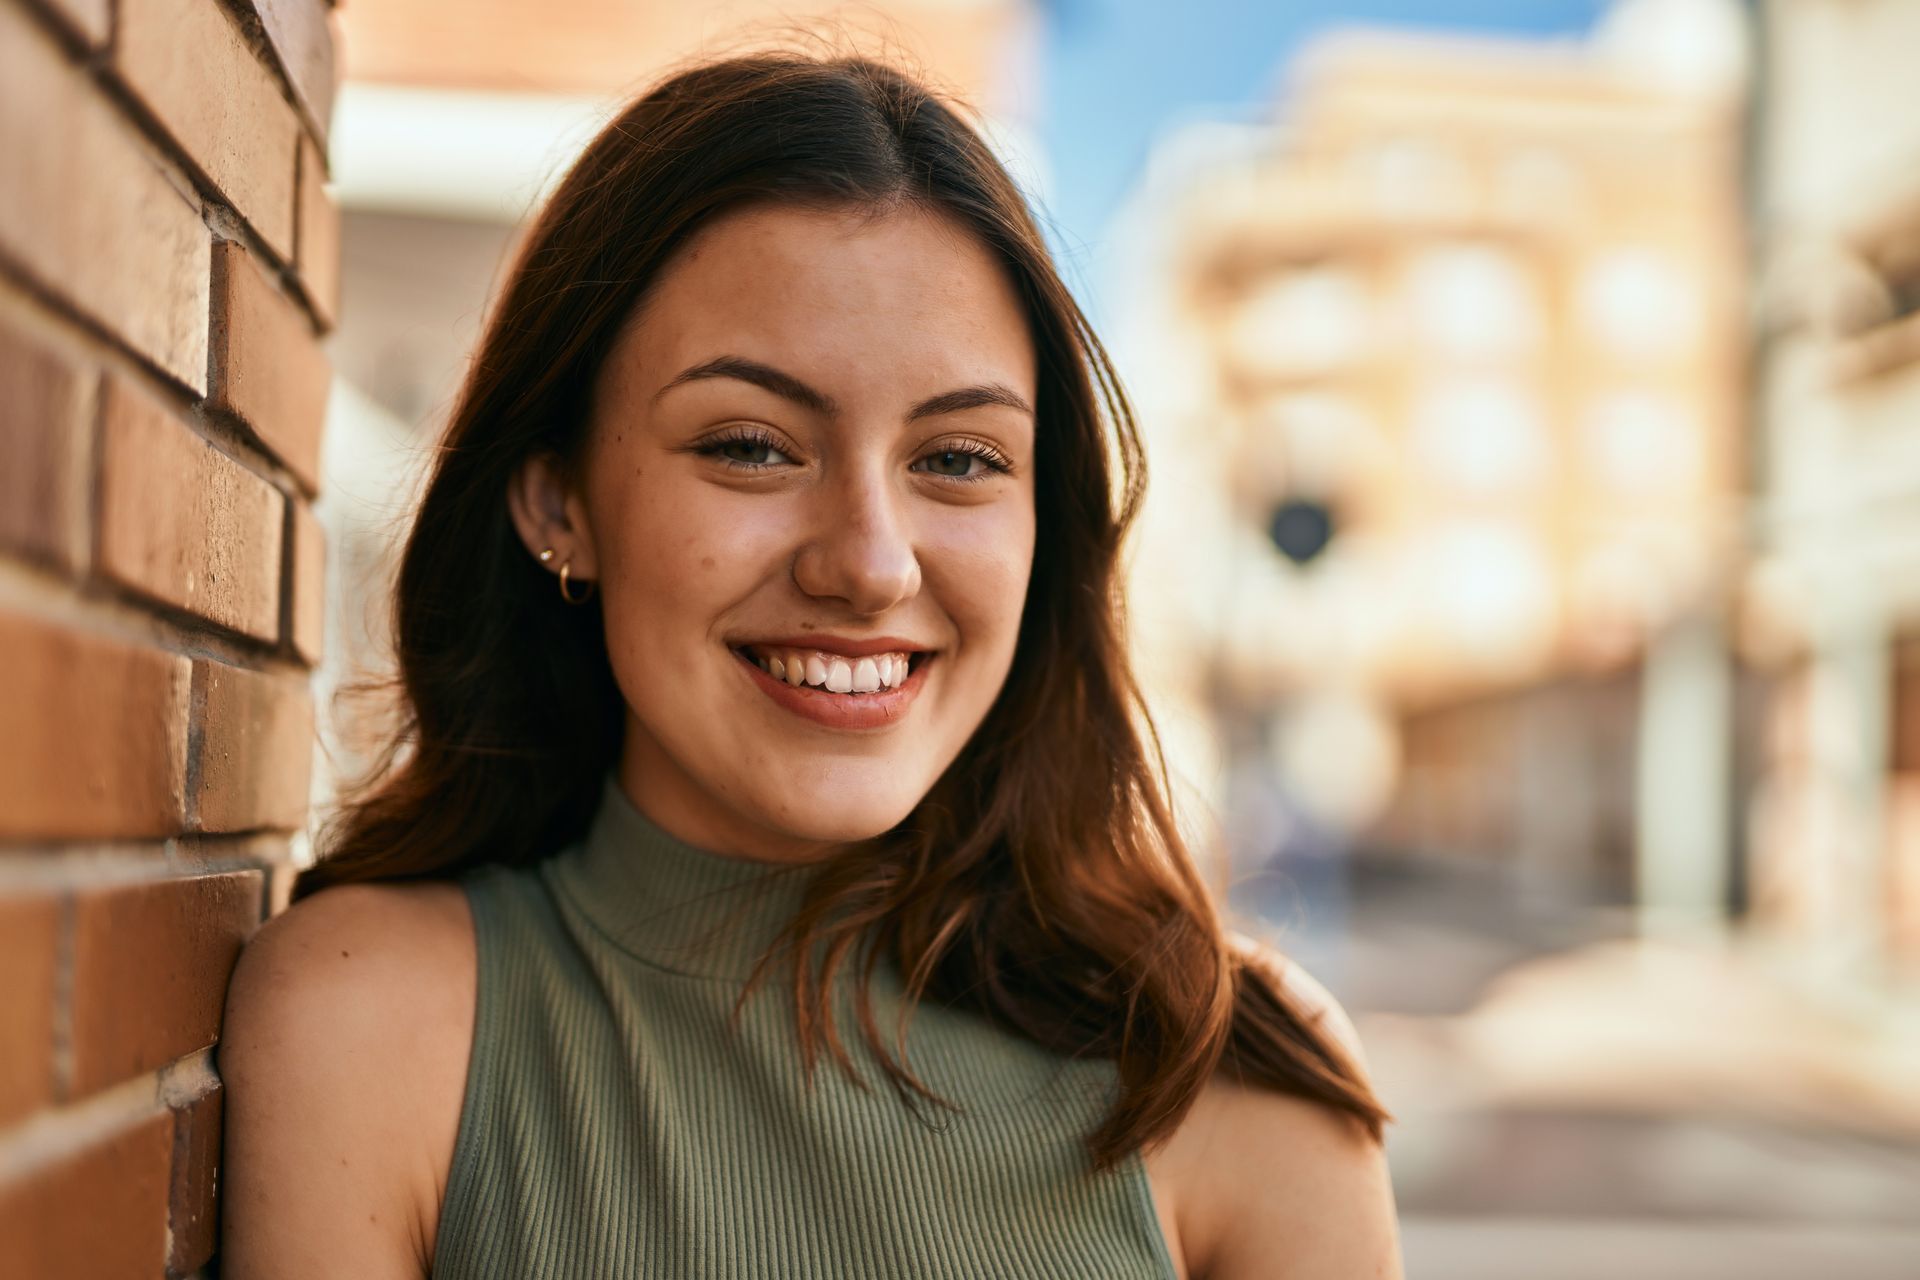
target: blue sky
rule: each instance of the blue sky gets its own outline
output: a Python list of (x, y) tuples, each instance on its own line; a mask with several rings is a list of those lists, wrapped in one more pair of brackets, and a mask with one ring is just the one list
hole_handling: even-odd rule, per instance
[(1133, 180), (1154, 137), (1169, 125), (1206, 116), (1237, 118), (1270, 98), (1283, 68), (1304, 39), (1326, 28), (1351, 23), (1383, 24), (1455, 32), (1567, 37), (1590, 29), (1607, 0), (1041, 0), (1046, 22), (1045, 101), (1039, 138), (1050, 166), (1052, 194), (1046, 214), (1055, 225), (1056, 248), (1081, 261), (1099, 258), (1106, 223)]

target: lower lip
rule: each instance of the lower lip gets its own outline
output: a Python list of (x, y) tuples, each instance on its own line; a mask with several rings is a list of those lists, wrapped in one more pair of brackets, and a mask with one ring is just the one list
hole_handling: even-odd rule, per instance
[(862, 694), (833, 693), (811, 686), (793, 686), (775, 678), (739, 650), (729, 650), (759, 688), (776, 703), (795, 714), (832, 729), (857, 731), (885, 728), (901, 720), (925, 682), (927, 670), (939, 658), (937, 653), (925, 653), (911, 665), (908, 677), (899, 687)]

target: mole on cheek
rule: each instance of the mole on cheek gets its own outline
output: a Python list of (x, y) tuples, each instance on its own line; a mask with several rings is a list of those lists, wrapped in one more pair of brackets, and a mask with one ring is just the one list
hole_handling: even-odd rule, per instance
[(715, 567), (715, 559), (711, 556), (704, 556), (701, 561), (702, 567), (706, 569), (711, 569)]

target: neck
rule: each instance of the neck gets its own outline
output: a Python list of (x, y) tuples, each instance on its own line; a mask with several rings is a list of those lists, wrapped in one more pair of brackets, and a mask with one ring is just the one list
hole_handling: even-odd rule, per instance
[(600, 804), (583, 839), (551, 859), (544, 874), (569, 903), (623, 950), (657, 968), (695, 977), (744, 978), (792, 919), (804, 897), (808, 872), (802, 864), (779, 864), (719, 854), (686, 841), (654, 822), (627, 798), (614, 773), (603, 778)]
[(719, 857), (779, 865), (812, 864), (826, 859), (843, 847), (838, 842), (805, 838), (755, 822), (705, 789), (649, 736), (631, 723), (615, 773), (623, 795), (658, 828), (685, 843)]

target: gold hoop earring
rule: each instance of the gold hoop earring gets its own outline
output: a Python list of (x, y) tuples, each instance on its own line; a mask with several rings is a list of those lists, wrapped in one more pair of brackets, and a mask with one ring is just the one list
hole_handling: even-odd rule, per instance
[(578, 605), (584, 603), (592, 597), (594, 590), (594, 583), (589, 579), (585, 584), (585, 589), (581, 595), (576, 598), (570, 593), (569, 586), (570, 560), (563, 561), (559, 574), (560, 591), (564, 599), (570, 604)]
[[(587, 580), (583, 593), (576, 598), (570, 591), (570, 559), (563, 561), (559, 573), (559, 584), (562, 597), (570, 604), (582, 604), (592, 597), (594, 590), (594, 582)], [(546, 547), (538, 555), (538, 559), (544, 564), (550, 563), (554, 555), (554, 548)]]

